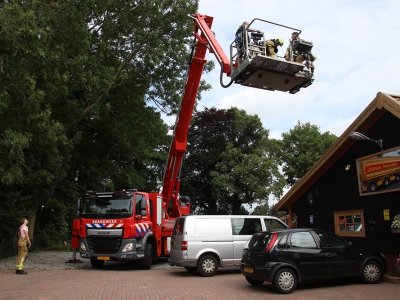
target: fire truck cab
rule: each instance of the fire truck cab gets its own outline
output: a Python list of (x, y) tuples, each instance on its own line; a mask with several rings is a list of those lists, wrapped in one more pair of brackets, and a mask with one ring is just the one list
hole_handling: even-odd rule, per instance
[[(169, 239), (174, 223), (166, 219), (166, 214), (163, 208), (161, 196), (156, 193), (147, 193), (134, 190), (111, 192), (87, 192), (85, 199), (81, 202), (79, 215), (80, 219), (80, 257), (90, 259), (92, 266), (101, 267), (105, 261), (140, 261), (141, 266), (145, 269), (150, 268), (153, 259), (160, 256), (166, 256), (169, 252)], [(189, 204), (182, 200), (180, 204), (183, 214), (189, 214)]]

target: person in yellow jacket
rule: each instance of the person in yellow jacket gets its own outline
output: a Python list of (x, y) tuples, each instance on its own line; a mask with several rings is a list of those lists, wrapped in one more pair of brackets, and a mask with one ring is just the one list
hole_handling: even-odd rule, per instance
[(27, 274), (27, 273), (24, 269), (24, 264), (28, 253), (28, 249), (31, 245), (31, 243), (29, 235), (28, 226), (27, 228), (28, 221), (25, 217), (20, 220), (20, 226), (18, 230), (18, 253), (16, 265), (16, 274)]
[(274, 39), (270, 39), (265, 42), (266, 48), (266, 55), (269, 57), (276, 58), (278, 52), (278, 48), (279, 46), (283, 46), (284, 42), (285, 41), (281, 38), (278, 38)]

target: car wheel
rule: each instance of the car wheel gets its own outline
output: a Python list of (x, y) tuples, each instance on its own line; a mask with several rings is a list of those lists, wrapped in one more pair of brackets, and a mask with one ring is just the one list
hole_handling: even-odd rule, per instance
[(381, 281), (383, 276), (382, 271), (382, 266), (378, 263), (374, 261), (368, 261), (364, 266), (362, 271), (363, 271), (362, 277), (364, 282), (367, 283), (373, 284), (378, 283)]
[(147, 270), (151, 268), (152, 262), (152, 246), (150, 243), (146, 243), (145, 248), (144, 254), (144, 258), (140, 261), (140, 265), (141, 269)]
[(246, 279), (248, 283), (249, 283), (254, 286), (260, 286), (262, 285), (264, 281), (260, 280), (255, 280), (249, 277), (245, 276)]
[(218, 269), (218, 261), (215, 256), (211, 255), (205, 255), (200, 258), (200, 259), (198, 263), (198, 270), (200, 274), (201, 275), (207, 277), (213, 276), (217, 273)]
[(196, 273), (197, 272), (197, 268), (195, 267), (184, 267), (188, 272), (192, 273)]
[(95, 259), (91, 258), (90, 260), (91, 264), (94, 268), (100, 268), (104, 265), (104, 261), (102, 260)]
[(283, 269), (277, 271), (277, 272), (274, 277), (273, 284), (274, 287), (279, 293), (286, 294), (293, 292), (297, 286), (297, 276), (295, 272), (291, 269), (287, 268), (283, 268)]

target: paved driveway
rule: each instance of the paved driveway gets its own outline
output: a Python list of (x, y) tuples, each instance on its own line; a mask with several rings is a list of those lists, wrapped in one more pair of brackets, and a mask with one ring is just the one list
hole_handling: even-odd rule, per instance
[[(12, 263), (14, 258), (6, 260), (0, 260), (0, 299), (143, 299), (253, 299), (257, 298), (272, 299), (380, 299), (390, 300), (400, 298), (400, 285), (385, 282), (375, 285), (365, 285), (356, 280), (343, 280), (339, 282), (322, 283), (303, 286), (289, 295), (277, 295), (268, 283), (260, 287), (251, 287), (237, 269), (221, 269), (220, 273), (216, 276), (208, 278), (193, 275), (181, 268), (169, 268), (165, 262), (160, 262), (151, 270), (140, 270), (135, 264), (106, 263), (105, 267), (99, 270), (90, 268), (87, 261), (80, 264), (72, 265), (65, 264), (64, 260), (57, 259), (58, 254), (45, 256), (52, 257), (50, 265), (48, 259), (31, 257), (31, 263), (27, 262), (28, 275), (16, 275), (13, 268), (7, 268), (7, 262)], [(39, 265), (43, 268), (29, 269)]]

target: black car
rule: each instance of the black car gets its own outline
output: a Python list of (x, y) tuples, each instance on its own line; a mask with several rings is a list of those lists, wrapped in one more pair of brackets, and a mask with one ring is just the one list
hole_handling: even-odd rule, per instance
[(259, 286), (265, 281), (271, 282), (279, 293), (290, 293), (296, 288), (298, 283), (323, 279), (329, 279), (349, 277), (361, 277), (365, 283), (377, 283), (381, 281), (386, 268), (386, 260), (383, 254), (363, 251), (359, 250), (346, 240), (331, 233), (314, 229), (302, 229), (299, 228), (260, 232), (253, 235), (244, 248), (241, 263), (241, 272), (249, 283), (255, 286)]

